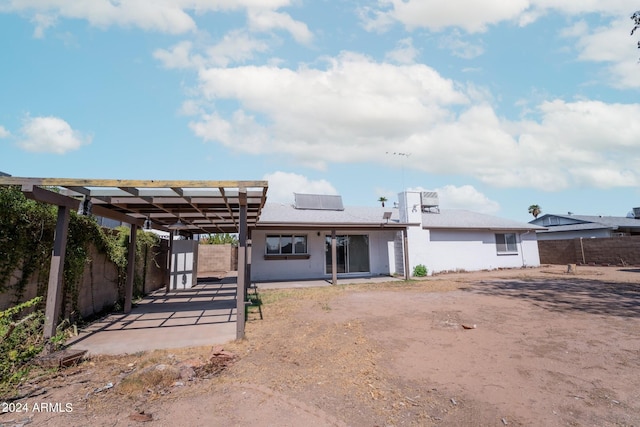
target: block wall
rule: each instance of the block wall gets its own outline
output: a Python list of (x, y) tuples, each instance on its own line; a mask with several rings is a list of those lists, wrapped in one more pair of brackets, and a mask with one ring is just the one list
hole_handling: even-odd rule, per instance
[(547, 240), (538, 241), (541, 264), (566, 264), (573, 263), (577, 264), (616, 265), (640, 265), (640, 236), (626, 236), (624, 237), (600, 238), (587, 239)]
[(214, 245), (206, 244), (201, 244), (198, 248), (198, 277), (206, 277), (223, 273), (230, 271), (237, 271), (237, 247), (229, 244)]
[[(64, 300), (63, 304), (62, 317), (75, 319), (82, 318), (88, 318), (114, 306), (123, 290), (118, 290), (118, 273), (115, 264), (108, 260), (107, 256), (99, 252), (94, 248), (90, 248), (91, 260), (85, 268), (78, 290), (77, 312), (74, 312), (71, 296), (63, 295)], [(137, 275), (143, 279), (134, 285), (138, 287), (133, 294), (146, 294), (165, 286), (165, 271), (168, 243), (167, 241), (161, 241), (160, 246), (150, 249), (146, 255), (146, 260), (136, 265)], [(46, 300), (48, 272), (44, 272), (46, 276), (42, 278), (43, 285), (38, 286), (38, 276), (31, 277), (22, 297), (18, 300), (12, 289), (20, 273), (16, 272), (11, 280), (7, 291), (0, 294), (0, 310), (4, 310), (18, 303), (26, 301), (40, 295)]]

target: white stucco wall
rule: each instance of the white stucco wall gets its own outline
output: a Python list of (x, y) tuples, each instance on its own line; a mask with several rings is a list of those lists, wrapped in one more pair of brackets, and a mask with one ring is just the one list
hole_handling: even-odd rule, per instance
[(409, 256), (411, 272), (416, 265), (421, 264), (425, 265), (431, 273), (447, 271), (470, 271), (501, 268), (516, 268), (524, 266), (539, 266), (539, 259), (537, 242), (533, 233), (517, 233), (517, 245), (518, 253), (506, 255), (498, 254), (494, 235), (500, 231), (477, 231), (469, 230), (465, 231), (451, 230), (412, 230), (409, 236)]
[[(325, 236), (332, 234), (327, 230), (318, 232), (291, 229), (286, 231), (252, 231), (252, 260), (251, 271), (252, 281), (263, 281), (330, 278), (330, 274), (325, 274)], [(395, 231), (379, 231), (357, 232), (339, 231), (338, 235), (351, 234), (365, 234), (369, 236), (369, 247), (370, 273), (357, 273), (357, 275), (370, 275), (374, 276), (391, 274), (390, 261), (392, 256), (389, 252), (389, 242), (393, 242), (395, 235)], [(266, 247), (266, 235), (307, 235), (307, 250), (309, 254), (309, 259), (265, 259)]]

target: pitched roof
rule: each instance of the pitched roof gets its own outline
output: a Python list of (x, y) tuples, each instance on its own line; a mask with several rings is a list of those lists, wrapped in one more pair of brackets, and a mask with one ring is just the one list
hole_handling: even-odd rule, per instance
[[(369, 228), (373, 227), (404, 228), (409, 224), (399, 222), (399, 214), (397, 209), (378, 207), (358, 207), (348, 206), (341, 210), (297, 209), (290, 204), (274, 203), (266, 203), (262, 210), (260, 218), (257, 224), (257, 228), (293, 227), (316, 228), (332, 226), (339, 228)], [(391, 217), (388, 221), (382, 217), (385, 212), (392, 212)]]
[[(308, 228), (334, 226), (338, 228), (370, 228), (374, 227), (403, 228), (410, 225), (416, 226), (420, 223), (401, 223), (399, 219), (399, 212), (397, 208), (370, 207), (359, 207), (347, 206), (341, 211), (298, 209), (289, 204), (266, 203), (262, 212), (256, 228), (281, 228), (298, 226)], [(426, 213), (422, 214), (423, 228), (457, 229), (466, 230), (543, 230), (543, 227), (464, 210), (441, 210), (440, 213)], [(388, 222), (382, 218), (385, 212), (392, 212), (391, 217)]]
[(577, 215), (573, 214), (569, 215), (547, 214), (530, 222), (533, 223), (543, 223), (547, 217), (555, 217), (568, 220), (575, 223), (570, 224), (556, 225), (549, 224), (544, 232), (557, 232), (587, 230), (604, 229), (616, 230), (621, 228), (630, 229), (635, 229), (640, 230), (640, 219), (624, 217), (588, 215)]
[(423, 228), (428, 229), (452, 229), (475, 230), (508, 230), (512, 231), (539, 230), (543, 230), (544, 227), (528, 223), (521, 222), (466, 210), (454, 209), (441, 209), (439, 213), (422, 213)]

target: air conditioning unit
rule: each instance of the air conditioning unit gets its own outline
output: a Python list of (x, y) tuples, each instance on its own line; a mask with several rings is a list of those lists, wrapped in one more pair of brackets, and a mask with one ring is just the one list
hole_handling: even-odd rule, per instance
[(636, 208), (632, 208), (634, 216), (636, 219), (640, 219), (640, 207), (634, 207)]
[(437, 192), (429, 191), (425, 191), (421, 193), (421, 207), (423, 212), (439, 212), (439, 200)]

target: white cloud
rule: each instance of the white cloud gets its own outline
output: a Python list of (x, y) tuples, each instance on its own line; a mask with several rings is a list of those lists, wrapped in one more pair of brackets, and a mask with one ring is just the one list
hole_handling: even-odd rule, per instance
[[(313, 69), (305, 67), (295, 70), (264, 66), (251, 66), (231, 68), (214, 68), (201, 71), (200, 76), (202, 93), (207, 100), (236, 99), (243, 107), (227, 119), (215, 113), (204, 116), (191, 126), (205, 139), (219, 141), (235, 149), (255, 153), (267, 148), (271, 151), (291, 153), (305, 161), (345, 161), (360, 157), (363, 161), (378, 158), (371, 148), (377, 146), (383, 154), (385, 145), (392, 145), (408, 131), (424, 130), (451, 115), (446, 106), (468, 103), (466, 96), (455, 88), (453, 82), (443, 78), (431, 68), (423, 65), (397, 66), (376, 63), (360, 55), (345, 53), (336, 58), (328, 59), (328, 69)], [(240, 123), (248, 126), (261, 135), (259, 144), (244, 137), (247, 131)], [(220, 133), (223, 128), (231, 129), (231, 133)]]
[(496, 214), (500, 209), (499, 203), (490, 199), (484, 194), (480, 192), (474, 187), (470, 185), (457, 186), (453, 185), (445, 185), (445, 186), (433, 189), (427, 189), (420, 187), (410, 189), (410, 191), (437, 191), (440, 207), (444, 209), (463, 209), (486, 214)]
[(489, 0), (478, 3), (475, 8), (468, 1), (460, 0), (452, 0), (445, 2), (434, 0), (383, 0), (381, 10), (370, 12), (365, 21), (365, 28), (372, 29), (380, 29), (388, 26), (390, 21), (397, 21), (404, 25), (407, 29), (412, 30), (418, 28), (427, 28), (434, 31), (439, 31), (449, 27), (457, 27), (471, 33), (485, 31), (488, 25), (494, 24), (506, 20), (514, 20), (529, 7), (529, 2), (525, 0)]
[(45, 33), (47, 29), (55, 25), (57, 21), (56, 17), (44, 14), (36, 13), (31, 20), (31, 21), (35, 26), (33, 37), (38, 39), (43, 38)]
[(445, 2), (434, 0), (380, 0), (377, 8), (369, 7), (360, 10), (360, 17), (366, 30), (386, 31), (393, 22), (399, 22), (409, 30), (425, 28), (435, 31), (440, 31), (446, 28), (459, 28), (469, 33), (485, 32), (490, 25), (506, 21), (511, 21), (523, 26), (531, 23), (551, 11), (571, 16), (592, 13), (608, 15), (628, 15), (638, 7), (630, 4), (629, 0), (567, 0), (563, 1), (551, 0), (486, 0), (480, 3), (475, 3), (464, 0), (452, 0)]
[(161, 1), (127, 0), (116, 1), (106, 0), (79, 1), (75, 0), (9, 0), (0, 5), (0, 12), (17, 12), (31, 17), (36, 26), (34, 33), (35, 37), (42, 37), (45, 31), (60, 19), (84, 19), (94, 26), (101, 28), (113, 26), (134, 27), (173, 34), (178, 34), (194, 31), (198, 28), (191, 14), (202, 14), (207, 12), (245, 10), (252, 14), (265, 14), (266, 25), (270, 24), (272, 28), (278, 27), (289, 30), (296, 39), (305, 40), (305, 25), (292, 19), (286, 14), (269, 17), (270, 12), (291, 4), (291, 0), (165, 0)]
[(294, 199), (293, 193), (324, 194), (336, 195), (338, 193), (331, 183), (323, 179), (319, 180), (310, 180), (306, 177), (298, 174), (279, 171), (273, 173), (264, 175), (263, 179), (269, 181), (268, 198), (270, 202), (293, 203)]
[(618, 19), (610, 22), (608, 26), (603, 26), (591, 29), (586, 22), (581, 21), (564, 30), (562, 34), (563, 36), (577, 39), (576, 46), (579, 52), (578, 59), (583, 61), (600, 62), (607, 64), (603, 79), (606, 83), (619, 88), (640, 88), (640, 73), (638, 67), (638, 57), (637, 40), (629, 36), (630, 26), (628, 19)]
[(0, 138), (8, 138), (11, 134), (6, 128), (0, 125)]
[[(498, 187), (530, 187), (552, 191), (598, 183), (599, 188), (640, 185), (640, 120), (640, 104), (609, 104), (588, 99), (572, 102), (558, 99), (527, 106), (530, 113), (521, 120), (509, 121), (498, 116), (490, 104), (490, 95), (471, 85), (461, 85), (442, 77), (426, 65), (396, 65), (375, 62), (361, 55), (344, 53), (335, 58), (327, 58), (327, 68), (301, 67), (295, 70), (270, 66), (251, 66), (205, 69), (199, 75), (202, 98), (197, 101), (202, 111), (191, 123), (192, 130), (204, 140), (217, 142), (236, 150), (252, 154), (279, 153), (291, 156), (299, 163), (322, 170), (330, 162), (373, 162), (439, 174), (461, 174)], [(239, 106), (232, 114), (215, 109), (217, 100), (237, 102)], [(391, 151), (411, 153), (407, 159), (390, 158), (385, 153)]]
[(76, 150), (82, 146), (90, 143), (92, 138), (72, 129), (70, 125), (65, 121), (56, 117), (36, 117), (26, 119), (21, 131), (21, 138), (18, 145), (26, 151), (35, 152), (45, 152), (59, 154), (63, 154), (69, 151)]
[(396, 48), (391, 51), (386, 53), (385, 58), (393, 62), (401, 64), (411, 64), (415, 62), (415, 60), (419, 53), (419, 50), (414, 47), (413, 43), (411, 38), (406, 38), (399, 41)]
[(153, 56), (162, 63), (165, 68), (174, 69), (198, 68), (204, 65), (205, 61), (203, 57), (192, 53), (193, 43), (190, 41), (183, 41), (174, 45), (168, 49), (157, 49), (153, 52)]
[(267, 51), (269, 46), (265, 41), (254, 38), (244, 31), (237, 30), (231, 32), (225, 36), (220, 42), (213, 46), (207, 48), (207, 53), (210, 65), (225, 67), (232, 63), (241, 63), (254, 58), (254, 54), (258, 52), (263, 52)]
[(255, 31), (261, 31), (266, 32), (277, 29), (288, 31), (297, 42), (307, 44), (312, 40), (313, 36), (307, 25), (299, 21), (294, 20), (289, 14), (281, 12), (276, 12), (272, 10), (261, 10), (249, 10), (248, 17), (250, 28)]
[(471, 42), (464, 40), (459, 31), (455, 30), (450, 34), (441, 37), (438, 42), (439, 47), (442, 49), (450, 50), (453, 55), (466, 59), (472, 59), (481, 55), (484, 53), (484, 48), (479, 42)]

